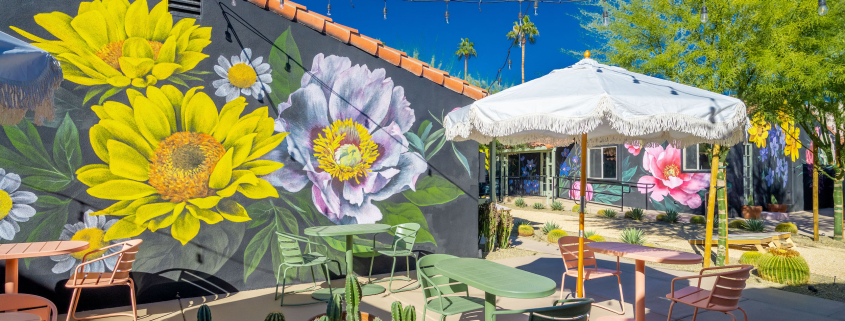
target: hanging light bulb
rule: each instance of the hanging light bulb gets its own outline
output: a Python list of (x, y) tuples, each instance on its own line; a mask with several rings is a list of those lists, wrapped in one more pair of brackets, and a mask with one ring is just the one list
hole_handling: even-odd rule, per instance
[[(708, 11), (706, 5), (706, 1), (704, 1), (703, 4), (701, 11), (701, 21), (702, 23), (706, 23), (708, 19)], [(819, 1), (823, 1), (825, 0), (821, 0)]]
[(535, 0), (534, 3), (534, 11), (535, 11), (534, 13), (536, 17), (538, 14), (538, 0)]
[(826, 0), (819, 0), (818, 5), (818, 13), (820, 16), (824, 16), (827, 13), (828, 9), (826, 5)]
[(384, 20), (386, 20), (387, 16), (386, 0), (384, 0), (384, 7), (383, 12), (384, 16)]
[(479, 4), (478, 2), (479, 6), (479, 13), (481, 13), (481, 0), (479, 0)]
[(284, 8), (284, 0), (279, 0), (279, 6), (278, 6), (280, 10), (283, 10)]
[(327, 15), (330, 16), (331, 16), (331, 5), (330, 0), (328, 1), (327, 10)]
[(508, 69), (511, 70), (511, 59), (508, 59)]
[(232, 0), (232, 5), (233, 7), (236, 6), (236, 0)]
[(609, 25), (607, 8), (606, 5), (606, 1), (603, 0), (603, 12), (602, 14), (603, 24), (605, 27)]
[(447, 0), (445, 1), (446, 3), (445, 20), (448, 25), (449, 22), (449, 13), (448, 9), (449, 3), (450, 0)]

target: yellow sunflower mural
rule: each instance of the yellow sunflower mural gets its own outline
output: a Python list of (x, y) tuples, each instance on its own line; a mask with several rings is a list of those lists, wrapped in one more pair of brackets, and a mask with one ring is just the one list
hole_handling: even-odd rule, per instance
[(758, 114), (753, 117), (752, 123), (752, 127), (748, 129), (749, 137), (749, 141), (755, 143), (758, 148), (762, 148), (766, 147), (766, 142), (771, 128), (771, 124), (764, 120), (762, 114)]
[(241, 117), (246, 105), (245, 98), (239, 97), (225, 104), (219, 113), (215, 104), (207, 94), (197, 91), (204, 87), (191, 88), (183, 94), (173, 86), (167, 85), (160, 88), (149, 86), (144, 94), (132, 89), (126, 90), (131, 106), (111, 101), (91, 107), (101, 120), (89, 132), (91, 144), (97, 156), (106, 163), (83, 166), (76, 172), (78, 180), (90, 187), (87, 191), (92, 196), (119, 202), (93, 215), (123, 216), (106, 232), (105, 240), (135, 237), (146, 230), (154, 231), (171, 226), (171, 235), (184, 245), (198, 234), (201, 222), (215, 224), (224, 220), (242, 222), (250, 220), (245, 208), (231, 198), (237, 193), (251, 199), (278, 197), (278, 191), (261, 177), (282, 168), (283, 163), (259, 159), (280, 144), (288, 133), (274, 133), (274, 120), (268, 116), (267, 106)]
[(784, 134), (784, 142), (785, 140), (784, 152), (785, 156), (789, 156), (794, 163), (799, 157), (799, 151), (802, 147), (800, 140), (800, 129), (796, 126), (792, 117), (788, 115), (782, 113), (777, 116)]
[(98, 87), (92, 90), (86, 98), (103, 92), (100, 102), (128, 86), (141, 87), (152, 86), (163, 80), (169, 80), (175, 83), (184, 84), (183, 78), (175, 77), (192, 69), (207, 56), (201, 51), (210, 44), (211, 28), (195, 25), (195, 19), (182, 19), (174, 25), (172, 16), (168, 10), (168, 0), (163, 0), (150, 11), (146, 0), (137, 0), (131, 3), (126, 0), (96, 0), (80, 3), (77, 16), (73, 17), (61, 12), (42, 13), (35, 16), (34, 21), (59, 40), (49, 40), (41, 38), (14, 26), (9, 27), (23, 36), (35, 42), (34, 45), (51, 53), (60, 60), (65, 79), (81, 85)]

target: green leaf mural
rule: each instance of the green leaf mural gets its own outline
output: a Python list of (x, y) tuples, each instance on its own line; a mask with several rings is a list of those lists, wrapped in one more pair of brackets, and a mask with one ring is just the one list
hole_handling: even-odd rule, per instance
[(274, 42), (267, 62), (272, 66), (272, 72), (271, 74), (273, 81), (270, 85), (272, 91), (270, 95), (273, 104), (277, 104), (287, 101), (290, 94), (301, 87), (301, 80), (304, 74), (304, 70), (301, 66), (302, 62), (299, 51), (289, 27)]
[(425, 176), (418, 180), (416, 187), (416, 191), (408, 190), (403, 192), (403, 195), (414, 204), (418, 206), (426, 206), (444, 204), (453, 201), (465, 193), (447, 179), (437, 175), (431, 175)]
[(409, 203), (394, 203), (386, 201), (377, 203), (376, 204), (382, 212), (385, 218), (379, 223), (393, 225), (408, 223), (418, 223), (421, 227), (417, 234), (416, 243), (424, 243), (429, 242), (437, 245), (436, 241), (430, 232), (428, 224), (423, 214), (419, 208), (413, 204)]
[(63, 190), (74, 181), (74, 172), (80, 167), (82, 162), (78, 131), (70, 116), (66, 114), (53, 139), (52, 153), (48, 153), (34, 125), (26, 119), (15, 126), (3, 126), (3, 130), (15, 149), (14, 151), (5, 147), (0, 146), (0, 168), (7, 168), (23, 175), (22, 181), (25, 186), (37, 190), (51, 192), (58, 192)]

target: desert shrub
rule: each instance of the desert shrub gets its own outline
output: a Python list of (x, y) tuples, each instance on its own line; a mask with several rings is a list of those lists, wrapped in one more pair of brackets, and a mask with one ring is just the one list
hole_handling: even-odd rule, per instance
[(535, 209), (543, 209), (545, 208), (544, 204), (543, 204), (539, 202), (535, 203), (533, 205), (534, 210)]
[(634, 244), (639, 245), (643, 245), (646, 241), (645, 234), (643, 230), (635, 228), (627, 228), (621, 232), (620, 237), (620, 241), (624, 243)]
[(617, 213), (615, 210), (611, 209), (607, 209), (605, 210), (604, 211), (603, 216), (607, 218), (612, 218), (610, 219), (616, 218), (617, 214)]
[(679, 215), (677, 211), (673, 210), (668, 210), (664, 219), (665, 222), (672, 223), (678, 223), (679, 219)]
[(746, 227), (746, 221), (743, 219), (739, 219), (728, 222), (728, 226), (730, 228), (734, 228), (745, 229)]
[(628, 212), (631, 214), (629, 215), (626, 214), (626, 218), (627, 217), (634, 220), (642, 220), (642, 219), (644, 215), (644, 210), (640, 208), (635, 208)]
[(666, 219), (666, 215), (665, 213), (661, 213), (657, 215), (655, 219), (658, 221), (665, 221)]
[(695, 224), (704, 224), (706, 223), (706, 219), (704, 216), (698, 215), (696, 215), (690, 218), (690, 223)]
[(559, 201), (554, 201), (551, 205), (551, 209), (557, 211), (561, 211), (563, 210), (563, 206), (561, 202)]
[(798, 230), (796, 225), (792, 223), (780, 223), (775, 227), (775, 231), (778, 232), (789, 232), (793, 234), (797, 234)]
[(522, 199), (521, 197), (516, 199), (514, 204), (518, 207), (526, 207), (528, 206), (523, 198)]

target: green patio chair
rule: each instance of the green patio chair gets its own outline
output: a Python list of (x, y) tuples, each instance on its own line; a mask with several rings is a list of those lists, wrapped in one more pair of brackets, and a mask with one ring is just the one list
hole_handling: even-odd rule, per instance
[(558, 300), (554, 301), (553, 306), (540, 308), (517, 310), (497, 310), (492, 313), (494, 321), (497, 315), (512, 314), (522, 314), (529, 313), (528, 321), (588, 321), (590, 316), (591, 306), (594, 300), (588, 298), (586, 299), (580, 299)]
[[(325, 278), (329, 284), (330, 294), (332, 293), (329, 275), (328, 263), (333, 262), (338, 265), (338, 271), (342, 272), (338, 261), (330, 259), (326, 256), (328, 252), (327, 246), (311, 241), (306, 238), (288, 233), (276, 232), (279, 247), (279, 251), (282, 257), (282, 263), (278, 266), (276, 275), (282, 275), (282, 293), (280, 297), (278, 290), (279, 283), (277, 278), (275, 294), (275, 300), (281, 299), (280, 306), (285, 306), (283, 297), (287, 294), (298, 293), (313, 290), (317, 288), (316, 277), (313, 267), (319, 265), (323, 270)], [(289, 292), (285, 292), (286, 284), (286, 275), (289, 269), (296, 268), (298, 273), (301, 267), (306, 267), (310, 268), (314, 285), (309, 288)], [(311, 302), (298, 304), (290, 304), (286, 306), (296, 306), (320, 303), (323, 301), (315, 301)], [(311, 250), (313, 244), (316, 248), (323, 247), (323, 253)], [(299, 243), (304, 243), (307, 245), (305, 254), (301, 248)], [(283, 273), (281, 267), (285, 267)]]
[[(379, 280), (374, 282), (371, 280), (373, 263), (376, 255), (371, 258), (370, 270), (368, 280), (371, 283), (376, 283), (390, 281), (388, 289), (391, 293), (407, 291), (419, 288), (419, 283), (415, 287), (393, 290), (391, 281), (396, 280), (411, 281), (410, 276), (410, 271), (409, 256), (417, 257), (412, 251), (415, 243), (417, 234), (421, 226), (416, 223), (405, 223), (397, 225), (391, 227), (391, 231), (394, 237), (391, 247), (381, 248), (377, 248), (374, 241), (374, 254), (382, 254), (393, 258), (393, 263), (390, 278)], [(394, 277), (395, 268), (397, 257), (402, 257), (403, 255), (406, 259), (407, 277)]]
[[(485, 301), (481, 298), (470, 297), (468, 291), (468, 286), (448, 277), (441, 275), (439, 270), (433, 266), (438, 262), (444, 260), (457, 258), (456, 256), (441, 254), (429, 254), (417, 260), (417, 276), (419, 284), (421, 285), (425, 304), (422, 320), (426, 320), (425, 315), (427, 310), (430, 310), (441, 315), (440, 320), (444, 321), (446, 316), (463, 313), (476, 310), (483, 309)], [(466, 295), (460, 295), (463, 291)]]

